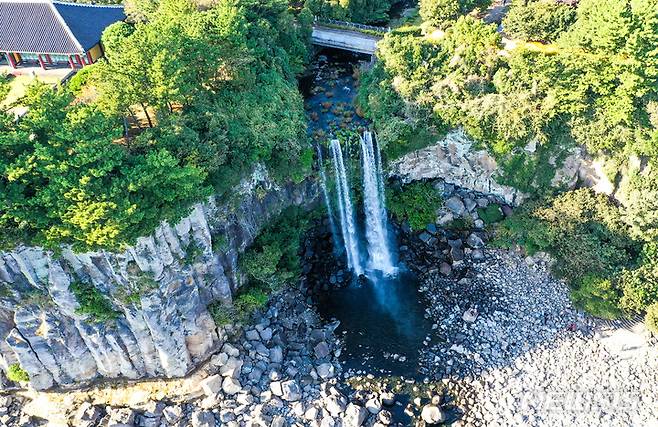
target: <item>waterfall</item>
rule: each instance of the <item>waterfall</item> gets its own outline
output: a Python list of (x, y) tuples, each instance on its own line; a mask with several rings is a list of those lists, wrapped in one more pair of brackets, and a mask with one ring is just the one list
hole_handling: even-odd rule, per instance
[(327, 208), (331, 231), (334, 244), (334, 249), (336, 253), (342, 252), (342, 248), (341, 241), (338, 235), (335, 221), (334, 216), (333, 208), (331, 203), (327, 187), (327, 182), (326, 175), (324, 169), (323, 159), (321, 146), (317, 144), (317, 150), (319, 166), (319, 170), (321, 181), (321, 186), (325, 203)]
[(389, 244), (387, 215), (385, 205), (385, 198), (381, 162), (381, 156), (378, 146), (376, 152), (371, 132), (366, 131), (360, 139), (362, 152), (363, 184), (363, 194), (366, 224), (365, 222), (366, 237), (368, 244), (369, 263), (368, 269), (380, 271), (387, 275), (394, 274), (396, 270)]
[(331, 141), (331, 147), (336, 179), (336, 185), (341, 226), (341, 230), (347, 256), (348, 267), (353, 270), (356, 275), (363, 275), (363, 268), (361, 262), (359, 251), (359, 244), (355, 220), (350, 191), (348, 184), (346, 171), (344, 165), (342, 149), (339, 141), (335, 139)]

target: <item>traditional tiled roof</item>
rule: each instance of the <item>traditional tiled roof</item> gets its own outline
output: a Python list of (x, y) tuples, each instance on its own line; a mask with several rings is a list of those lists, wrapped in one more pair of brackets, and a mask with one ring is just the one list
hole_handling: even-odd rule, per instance
[(68, 3), (46, 0), (0, 0), (0, 51), (31, 53), (73, 54), (85, 52), (99, 42), (103, 30), (111, 24), (125, 18), (122, 6), (108, 6)]

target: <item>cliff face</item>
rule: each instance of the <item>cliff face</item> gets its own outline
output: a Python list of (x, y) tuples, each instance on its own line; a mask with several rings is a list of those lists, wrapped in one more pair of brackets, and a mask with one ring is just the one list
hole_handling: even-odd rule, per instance
[[(416, 180), (441, 178), (446, 182), (471, 190), (500, 197), (511, 205), (518, 205), (528, 198), (528, 195), (510, 186), (499, 184), (496, 180), (500, 172), (496, 160), (485, 150), (473, 149), (474, 142), (459, 128), (449, 133), (434, 145), (405, 155), (393, 162), (390, 168), (390, 174), (399, 177), (405, 182), (411, 182)], [(551, 183), (554, 188), (572, 189), (579, 185), (589, 187), (598, 192), (614, 195), (616, 187), (606, 176), (604, 171), (605, 167), (603, 159), (593, 159), (588, 156), (583, 148), (575, 148), (559, 163), (555, 161), (555, 175)], [(530, 144), (525, 149), (533, 153), (536, 147)]]
[(527, 196), (514, 188), (497, 183), (495, 179), (498, 169), (495, 159), (484, 150), (472, 150), (473, 143), (462, 130), (456, 130), (449, 133), (434, 145), (407, 154), (391, 163), (390, 174), (401, 178), (405, 183), (423, 179), (431, 179), (440, 178), (449, 183), (464, 188), (482, 193), (496, 195), (511, 205), (519, 205)]
[[(49, 253), (37, 248), (17, 248), (14, 252), (0, 252), (0, 365), (5, 371), (12, 363), (19, 363), (30, 376), (32, 387), (39, 389), (80, 384), (100, 377), (111, 378), (172, 377), (185, 375), (222, 343), (207, 307), (209, 303), (218, 300), (230, 301), (232, 293), (240, 284), (237, 263), (238, 256), (253, 240), (263, 226), (289, 205), (313, 204), (317, 198), (317, 188), (314, 181), (308, 180), (299, 185), (275, 186), (267, 177), (266, 171), (259, 169), (237, 189), (234, 202), (220, 205), (213, 200), (194, 206), (190, 215), (174, 226), (164, 223), (150, 236), (139, 239), (135, 246), (122, 253), (96, 252), (77, 254), (65, 248), (60, 254)], [(95, 322), (87, 316), (76, 314), (79, 305), (69, 286), (75, 282), (91, 283), (111, 302), (118, 315), (115, 321)]]

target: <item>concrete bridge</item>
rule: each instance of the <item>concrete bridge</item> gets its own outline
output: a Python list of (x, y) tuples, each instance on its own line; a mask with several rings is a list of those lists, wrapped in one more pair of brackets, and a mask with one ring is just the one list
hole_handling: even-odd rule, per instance
[(341, 49), (364, 54), (373, 55), (375, 54), (377, 42), (383, 38), (384, 34), (390, 30), (390, 28), (376, 27), (339, 21), (329, 20), (322, 20), (316, 19), (313, 24), (312, 39), (313, 44), (319, 46)]

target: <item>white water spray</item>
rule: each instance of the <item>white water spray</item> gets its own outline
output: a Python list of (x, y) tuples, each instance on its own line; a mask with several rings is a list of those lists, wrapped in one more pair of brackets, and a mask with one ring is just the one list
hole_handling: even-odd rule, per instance
[(342, 252), (342, 243), (338, 234), (334, 217), (334, 213), (332, 205), (330, 199), (327, 187), (327, 181), (323, 162), (322, 149), (318, 144), (317, 150), (319, 166), (319, 170), (321, 181), (321, 186), (325, 203), (327, 208), (327, 212), (329, 219), (331, 231), (335, 249), (335, 253), (339, 253)]
[(337, 193), (342, 235), (347, 255), (348, 267), (353, 270), (356, 275), (362, 275), (364, 270), (361, 264), (357, 231), (350, 191), (347, 180), (347, 176), (344, 164), (341, 146), (339, 141), (334, 139), (330, 144), (335, 172)]
[(396, 270), (389, 245), (388, 226), (381, 162), (381, 156), (379, 149), (375, 150), (371, 131), (366, 131), (360, 139), (362, 152), (363, 184), (363, 196), (366, 222), (365, 227), (368, 244), (369, 261), (368, 268), (372, 270), (382, 271), (385, 275), (394, 275)]

